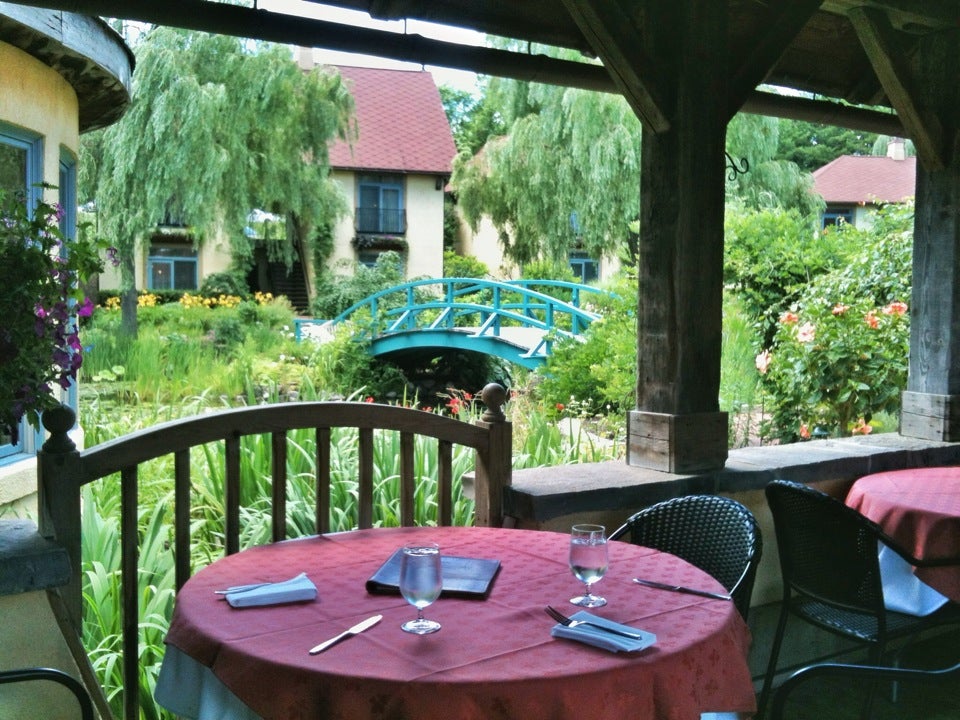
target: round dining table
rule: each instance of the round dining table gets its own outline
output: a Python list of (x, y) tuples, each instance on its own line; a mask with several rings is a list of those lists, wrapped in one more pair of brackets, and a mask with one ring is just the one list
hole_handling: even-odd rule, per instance
[[(179, 592), (167, 638), (168, 656), (177, 658), (177, 669), (162, 668), (157, 700), (181, 716), (203, 718), (204, 693), (227, 694), (258, 717), (280, 720), (492, 719), (621, 720), (626, 717), (672, 720), (697, 720), (703, 712), (752, 712), (755, 708), (754, 690), (747, 662), (750, 632), (731, 601), (640, 586), (631, 580), (636, 577), (719, 593), (725, 590), (713, 577), (674, 556), (621, 541), (609, 542), (609, 569), (593, 589), (609, 602), (591, 613), (656, 635), (654, 644), (638, 652), (614, 652), (550, 634), (555, 622), (544, 611), (548, 604), (570, 614), (580, 610), (568, 601), (583, 588), (568, 568), (569, 535), (555, 532), (479, 527), (365, 529), (256, 546), (214, 562), (194, 575)], [(443, 626), (439, 632), (418, 637), (399, 628), (417, 612), (398, 595), (368, 593), (364, 583), (396, 549), (413, 540), (439, 543), (442, 555), (500, 560), (500, 569), (486, 598), (441, 597), (424, 612)], [(244, 608), (232, 608), (215, 590), (243, 584), (284, 580), (305, 571), (319, 591), (313, 601)], [(307, 650), (377, 613), (383, 621), (317, 655)], [(190, 678), (192, 666), (209, 682)]]
[(928, 467), (876, 473), (864, 476), (855, 481), (847, 495), (845, 503), (876, 523), (902, 547), (921, 560), (941, 562), (942, 566), (914, 568), (914, 573), (920, 580), (955, 602), (960, 602), (960, 467)]

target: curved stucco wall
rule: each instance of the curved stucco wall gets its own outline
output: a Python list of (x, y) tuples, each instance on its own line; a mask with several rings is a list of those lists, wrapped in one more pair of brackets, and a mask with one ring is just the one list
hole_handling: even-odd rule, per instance
[[(39, 135), (42, 139), (44, 181), (52, 185), (58, 185), (61, 153), (65, 151), (76, 158), (79, 146), (78, 99), (73, 87), (57, 72), (25, 52), (6, 43), (0, 43), (0, 122)], [(0, 507), (10, 504), (12, 511), (20, 515), (34, 516), (36, 509), (36, 465), (33, 456), (0, 466)], [(46, 200), (54, 203), (57, 198), (57, 190), (48, 190)]]

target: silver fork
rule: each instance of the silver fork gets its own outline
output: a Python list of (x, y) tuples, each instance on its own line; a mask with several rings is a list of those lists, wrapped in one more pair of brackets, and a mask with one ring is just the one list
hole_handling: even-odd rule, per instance
[(614, 634), (632, 639), (641, 639), (642, 635), (622, 630), (585, 620), (575, 620), (561, 613), (551, 606), (546, 606), (545, 610), (553, 619), (559, 623), (572, 628), (581, 625), (586, 625), (592, 627)]

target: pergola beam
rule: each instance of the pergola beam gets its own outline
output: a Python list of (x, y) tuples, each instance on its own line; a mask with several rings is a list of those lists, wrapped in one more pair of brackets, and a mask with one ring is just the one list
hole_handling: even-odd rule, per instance
[(942, 126), (936, 116), (924, 108), (918, 100), (915, 79), (895, 31), (883, 12), (867, 8), (855, 8), (848, 11), (848, 16), (879, 79), (891, 103), (896, 110), (913, 142), (920, 160), (928, 169), (941, 169), (945, 167), (944, 147)]
[(663, 104), (663, 94), (658, 87), (657, 79), (663, 76), (656, 63), (643, 50), (643, 44), (635, 26), (617, 0), (562, 0), (572, 18), (609, 71), (614, 84), (623, 95), (643, 124), (654, 132), (660, 133), (668, 130), (670, 126)]

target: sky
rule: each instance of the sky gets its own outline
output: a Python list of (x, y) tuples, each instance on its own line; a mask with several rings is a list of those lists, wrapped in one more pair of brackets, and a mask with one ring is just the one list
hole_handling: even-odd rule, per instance
[[(296, 0), (259, 0), (257, 7), (268, 11), (295, 13), (302, 16), (400, 33), (407, 32), (431, 38), (471, 45), (483, 45), (484, 35), (475, 31), (419, 21), (385, 21), (375, 20), (365, 13)], [(421, 69), (422, 65), (373, 56), (319, 49), (314, 49), (314, 60), (320, 63), (372, 67)], [(427, 65), (426, 69), (431, 72), (437, 85), (447, 85), (470, 92), (476, 92), (476, 75), (469, 72)]]

